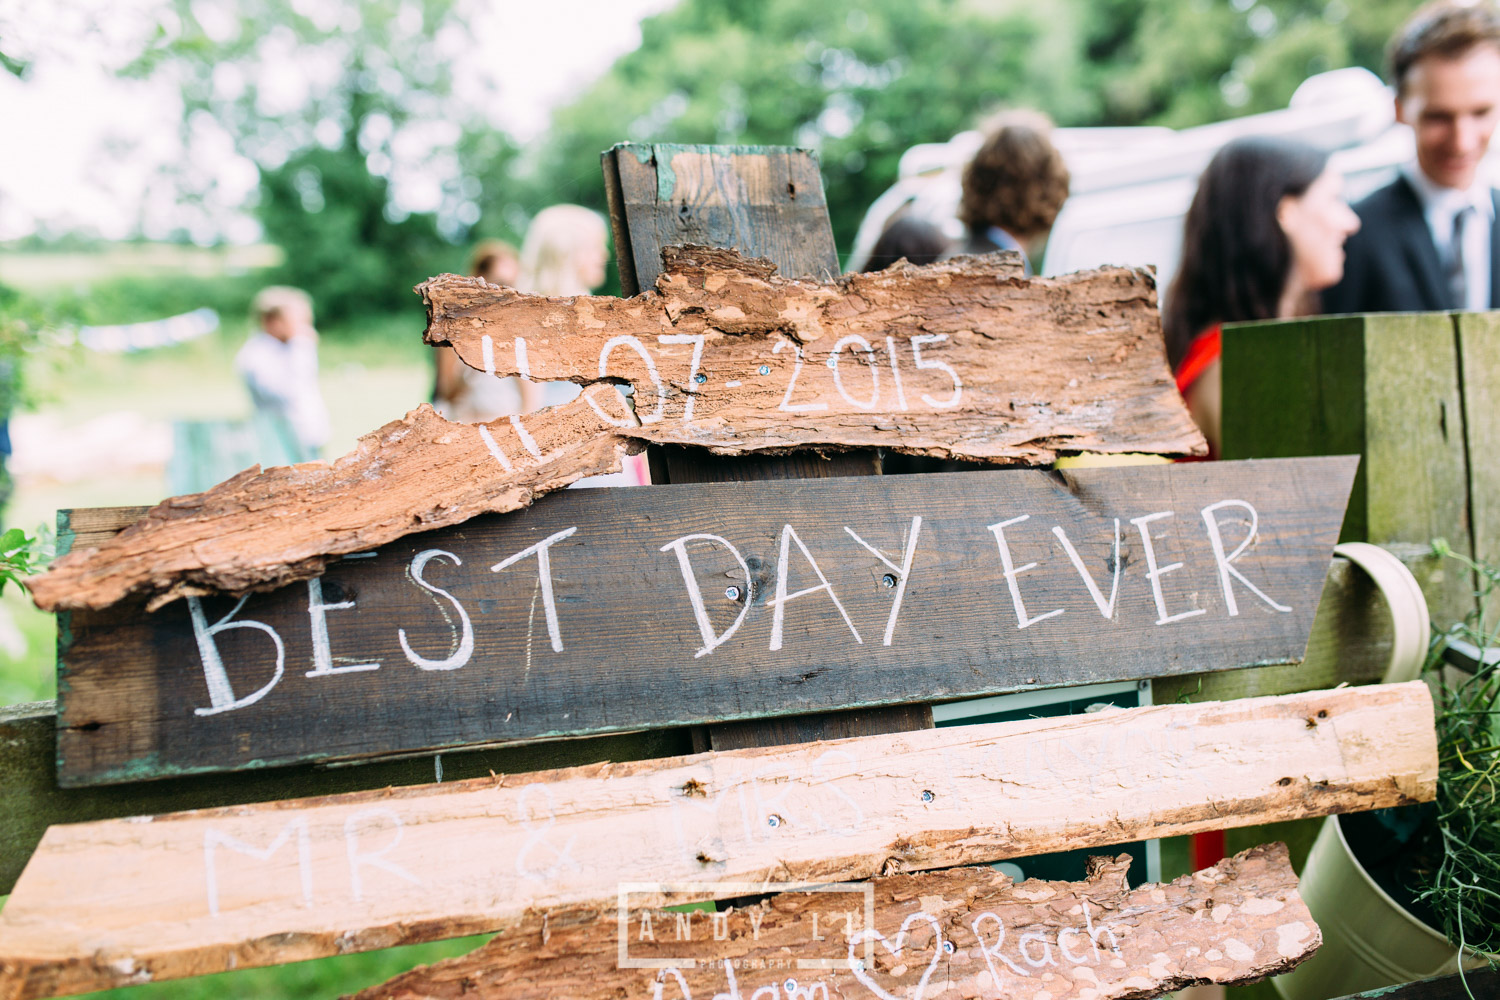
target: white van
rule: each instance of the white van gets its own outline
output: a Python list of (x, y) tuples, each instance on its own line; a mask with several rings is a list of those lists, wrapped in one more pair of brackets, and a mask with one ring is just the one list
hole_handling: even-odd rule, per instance
[[(1398, 166), (1415, 155), (1410, 130), (1395, 123), (1392, 92), (1375, 75), (1360, 67), (1332, 71), (1309, 78), (1295, 91), (1288, 108), (1178, 131), (1160, 127), (1118, 128), (1060, 128), (1052, 135), (1072, 174), (1071, 193), (1051, 233), (1040, 273), (1057, 274), (1108, 264), (1156, 265), (1160, 289), (1168, 289), (1178, 261), (1183, 221), (1201, 173), (1216, 151), (1229, 140), (1250, 135), (1278, 136), (1307, 142), (1332, 153), (1332, 163), (1346, 175), (1346, 196), (1353, 202), (1391, 180)], [(860, 226), (847, 268), (859, 270), (890, 217), (903, 208), (944, 228), (954, 239), (963, 236), (957, 216), (963, 168), (982, 142), (981, 133), (968, 130), (946, 143), (916, 145), (901, 156), (898, 181), (874, 202)]]

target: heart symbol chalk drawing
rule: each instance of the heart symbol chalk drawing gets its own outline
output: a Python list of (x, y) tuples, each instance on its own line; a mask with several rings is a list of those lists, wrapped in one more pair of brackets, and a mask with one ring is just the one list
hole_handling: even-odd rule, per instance
[(943, 953), (943, 943), (940, 924), (936, 918), (923, 912), (916, 912), (905, 918), (893, 944), (884, 934), (872, 929), (868, 929), (851, 938), (848, 953), (849, 966), (855, 977), (873, 993), (884, 1000), (899, 1000), (875, 983), (864, 971), (863, 962), (855, 957), (855, 951), (858, 946), (869, 941), (878, 941), (893, 956), (899, 955), (905, 948), (908, 928), (915, 922), (926, 921), (934, 930), (933, 955), (909, 1000), (922, 1000), (930, 978), (937, 966)]

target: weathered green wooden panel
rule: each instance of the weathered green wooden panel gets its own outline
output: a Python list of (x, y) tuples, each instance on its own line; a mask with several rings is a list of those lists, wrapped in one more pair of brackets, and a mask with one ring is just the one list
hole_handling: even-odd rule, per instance
[(1430, 556), (1429, 541), (1442, 536), (1461, 552), (1473, 552), (1468, 501), (1469, 463), (1454, 316), (1443, 313), (1330, 317), (1225, 327), (1223, 355), (1223, 449), (1225, 458), (1357, 453), (1363, 455), (1341, 540), (1363, 540), (1386, 546), (1403, 559), (1420, 581), (1437, 623), (1462, 618), (1474, 605), (1472, 576)]

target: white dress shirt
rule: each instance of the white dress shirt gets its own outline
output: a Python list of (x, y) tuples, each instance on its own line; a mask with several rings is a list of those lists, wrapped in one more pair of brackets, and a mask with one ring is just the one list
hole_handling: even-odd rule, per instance
[(1478, 179), (1466, 190), (1439, 186), (1429, 179), (1413, 162), (1403, 167), (1403, 174), (1415, 191), (1423, 207), (1425, 219), (1441, 260), (1445, 262), (1452, 259), (1454, 223), (1457, 213), (1467, 207), (1475, 210), (1465, 223), (1462, 235), (1466, 300), (1463, 307), (1469, 311), (1490, 310), (1491, 296), (1492, 231), (1495, 220), (1495, 208), (1492, 188), (1482, 179)]

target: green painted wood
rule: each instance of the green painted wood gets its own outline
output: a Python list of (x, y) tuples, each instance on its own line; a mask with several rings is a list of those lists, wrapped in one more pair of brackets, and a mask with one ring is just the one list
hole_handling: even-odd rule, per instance
[(1472, 577), (1430, 556), (1430, 540), (1444, 536), (1458, 551), (1472, 552), (1468, 496), (1468, 462), (1459, 357), (1453, 317), (1448, 314), (1389, 314), (1232, 325), (1225, 328), (1223, 362), (1223, 449), (1225, 458), (1357, 453), (1363, 456), (1341, 540), (1365, 540), (1386, 546), (1404, 559), (1420, 581), (1437, 624), (1462, 618), (1474, 605)]
[(524, 746), (430, 755), (334, 767), (305, 766), (225, 775), (178, 778), (144, 784), (73, 789), (59, 789), (55, 776), (57, 720), (49, 701), (0, 708), (0, 788), (4, 789), (4, 808), (0, 810), (0, 896), (9, 892), (48, 825), (321, 795), (376, 788), (533, 771), (604, 761), (644, 760), (691, 753), (691, 743), (686, 730), (676, 729)]
[[(1479, 559), (1500, 566), (1500, 312), (1457, 315), (1466, 441), (1469, 463), (1468, 499), (1471, 517), (1473, 555)], [(1486, 620), (1492, 624), (1500, 619), (1500, 592), (1492, 595), (1485, 610)]]
[[(1035, 688), (1144, 678), (1302, 660), (1353, 471), (1351, 458), (1076, 469), (1063, 474), (1030, 470), (563, 491), (522, 510), (398, 540), (369, 558), (344, 559), (318, 579), (238, 602), (220, 597), (175, 602), (149, 615), (133, 604), (70, 616), (60, 660), (60, 781), (70, 785), (773, 717), (905, 705)], [(1227, 598), (1204, 511), (1209, 509), (1225, 553), (1248, 539), (1253, 512), (1257, 537), (1233, 565), (1268, 598), (1233, 580)], [(534, 555), (494, 572), (493, 568), (552, 538), (545, 578)], [(1151, 516), (1149, 554), (1134, 518)], [(1119, 521), (1118, 594), (1114, 595), (1115, 521)]]

